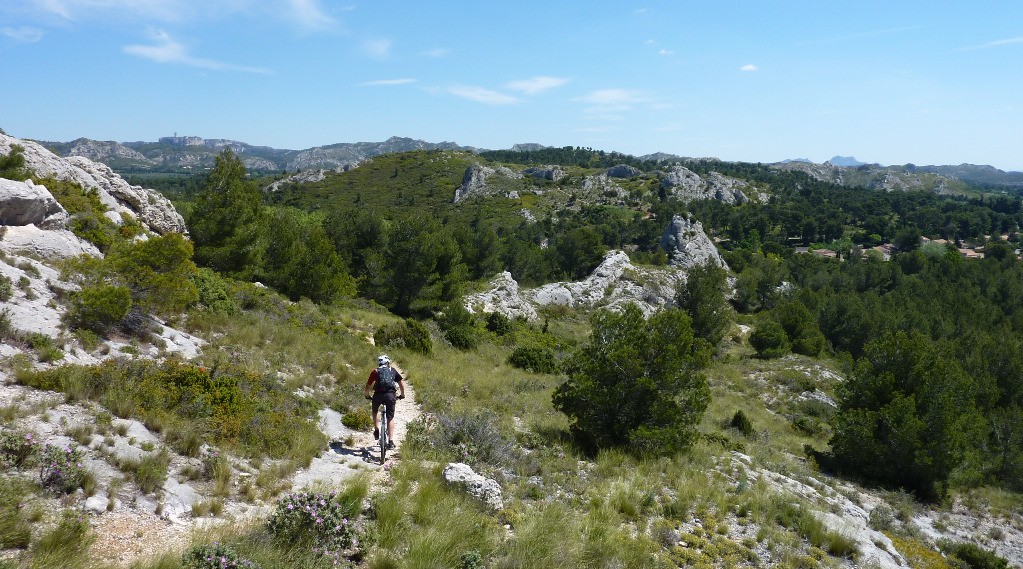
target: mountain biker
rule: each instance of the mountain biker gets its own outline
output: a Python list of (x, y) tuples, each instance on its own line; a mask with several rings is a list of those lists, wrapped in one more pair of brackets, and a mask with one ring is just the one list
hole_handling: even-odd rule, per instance
[(372, 410), (374, 429), (374, 439), (379, 437), (378, 409), (381, 404), (385, 405), (388, 417), (387, 431), (388, 437), (387, 449), (394, 449), (394, 427), (393, 422), (396, 399), (404, 399), (405, 393), (404, 378), (400, 370), (385, 353), (376, 358), (378, 367), (372, 371), (364, 388), (365, 397), (372, 400)]

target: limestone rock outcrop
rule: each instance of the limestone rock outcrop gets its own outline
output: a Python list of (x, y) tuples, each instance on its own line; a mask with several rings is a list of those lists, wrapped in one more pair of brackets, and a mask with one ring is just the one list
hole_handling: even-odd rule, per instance
[(504, 507), (502, 490), (498, 482), (492, 479), (487, 478), (473, 471), (469, 465), (462, 463), (449, 463), (444, 469), (442, 475), (445, 482), (462, 488), (469, 494), (493, 510), (500, 510)]
[[(455, 191), (453, 202), (457, 203), (467, 198), (482, 195), (502, 194), (502, 190), (492, 188), (488, 182), (492, 176), (497, 175), (509, 179), (520, 179), (524, 176), (505, 167), (492, 168), (478, 163), (474, 163), (465, 170), (461, 184)], [(507, 197), (518, 197), (517, 194), (511, 196), (512, 192), (504, 192)]]
[(550, 305), (559, 305), (585, 309), (598, 308), (620, 309), (626, 304), (636, 304), (647, 316), (671, 303), (679, 280), (683, 276), (677, 268), (657, 269), (640, 268), (633, 265), (623, 251), (610, 251), (591, 275), (582, 281), (551, 283), (532, 289), (521, 289), (510, 273), (504, 272), (493, 278), (487, 291), (467, 296), (464, 303), (471, 312), (499, 312), (511, 318), (537, 319), (537, 308)]
[(671, 195), (683, 201), (714, 199), (730, 204), (739, 204), (750, 201), (744, 191), (749, 185), (744, 181), (728, 177), (716, 172), (711, 172), (703, 178), (683, 166), (677, 164), (662, 176), (661, 188)]
[(14, 144), (24, 147), (25, 166), (39, 177), (48, 177), (80, 184), (83, 188), (96, 190), (99, 199), (109, 210), (106, 215), (116, 223), (122, 223), (122, 214), (136, 218), (151, 231), (161, 234), (172, 232), (186, 232), (186, 227), (183, 218), (178, 214), (169, 201), (156, 191), (130, 185), (106, 165), (92, 161), (82, 156), (73, 156), (69, 158), (61, 158), (36, 142), (20, 140), (0, 133), (0, 154), (8, 154)]
[(642, 173), (639, 169), (625, 164), (621, 164), (610, 168), (605, 171), (605, 176), (613, 178), (629, 178), (637, 176)]
[(706, 234), (700, 222), (692, 219), (676, 215), (665, 230), (660, 243), (662, 247), (669, 254), (672, 266), (690, 268), (710, 262), (722, 267), (727, 268), (726, 264), (710, 239)]
[(522, 175), (538, 179), (553, 181), (557, 181), (565, 177), (565, 171), (558, 166), (554, 165), (547, 165), (545, 166), (527, 168), (522, 171)]
[(55, 225), (54, 219), (62, 219), (66, 217), (66, 213), (64, 209), (53, 197), (44, 186), (37, 185), (30, 181), (17, 181), (0, 178), (0, 225), (7, 226), (22, 226), (32, 224), (39, 226), (44, 225)]

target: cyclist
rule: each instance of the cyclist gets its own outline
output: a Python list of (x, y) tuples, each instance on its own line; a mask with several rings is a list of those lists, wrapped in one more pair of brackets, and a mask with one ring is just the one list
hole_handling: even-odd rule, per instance
[(372, 410), (374, 429), (374, 439), (379, 437), (378, 411), (381, 404), (385, 405), (388, 417), (387, 431), (388, 437), (387, 449), (394, 449), (394, 427), (393, 422), (396, 399), (404, 399), (405, 395), (404, 377), (386, 354), (381, 354), (377, 359), (377, 367), (371, 373), (365, 386), (364, 393), (365, 397), (372, 400)]

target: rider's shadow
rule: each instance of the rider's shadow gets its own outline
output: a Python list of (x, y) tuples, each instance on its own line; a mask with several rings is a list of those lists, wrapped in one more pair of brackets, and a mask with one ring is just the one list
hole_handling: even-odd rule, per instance
[(371, 447), (346, 447), (341, 441), (332, 441), (329, 446), (332, 451), (343, 456), (356, 458), (370, 464), (377, 464), (379, 457), (371, 451)]

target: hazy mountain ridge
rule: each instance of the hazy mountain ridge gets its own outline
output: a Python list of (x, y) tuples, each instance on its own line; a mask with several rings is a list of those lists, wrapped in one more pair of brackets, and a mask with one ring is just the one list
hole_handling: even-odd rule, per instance
[[(144, 171), (193, 171), (212, 168), (217, 154), (228, 148), (240, 156), (247, 169), (254, 172), (295, 171), (313, 169), (329, 170), (354, 165), (374, 156), (416, 150), (457, 150), (478, 153), (487, 150), (448, 141), (435, 143), (422, 140), (395, 136), (380, 142), (337, 143), (300, 150), (280, 149), (225, 139), (207, 139), (191, 136), (161, 137), (157, 142), (136, 141), (132, 142), (99, 141), (83, 138), (68, 142), (42, 142), (47, 147), (62, 157), (81, 156), (106, 164), (120, 173)], [(869, 164), (848, 156), (836, 156), (823, 164), (803, 159), (787, 160), (772, 164), (780, 169), (803, 171), (815, 178), (849, 186), (859, 185), (876, 189), (893, 190), (927, 189), (945, 193), (955, 193), (968, 190), (964, 184), (985, 189), (1023, 189), (1023, 172), (1004, 171), (989, 165), (960, 164), (956, 165), (891, 165)], [(716, 158), (695, 158), (660, 152), (636, 157), (641, 160), (662, 163), (720, 160)], [(513, 144), (511, 151), (534, 151), (551, 147), (536, 143)]]

